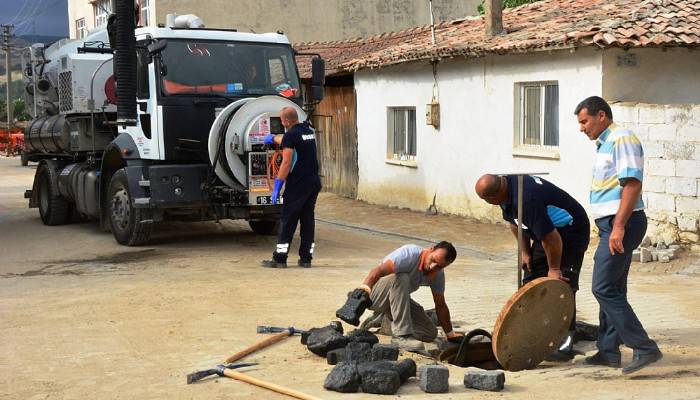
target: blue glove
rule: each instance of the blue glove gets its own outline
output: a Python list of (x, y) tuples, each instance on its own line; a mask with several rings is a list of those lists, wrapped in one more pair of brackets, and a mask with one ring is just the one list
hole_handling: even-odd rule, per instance
[(272, 204), (278, 204), (279, 194), (285, 181), (278, 178), (275, 178), (273, 191), (272, 192), (271, 198)]
[(267, 145), (273, 145), (275, 144), (274, 139), (275, 135), (271, 134), (267, 134), (264, 138), (264, 144)]

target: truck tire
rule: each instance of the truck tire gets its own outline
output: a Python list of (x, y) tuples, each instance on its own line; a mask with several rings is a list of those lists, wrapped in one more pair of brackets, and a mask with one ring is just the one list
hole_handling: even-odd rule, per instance
[(41, 219), (44, 224), (51, 226), (66, 224), (69, 219), (70, 203), (57, 192), (57, 184), (58, 174), (50, 166), (42, 165), (38, 172), (38, 206)]
[(279, 220), (263, 220), (261, 221), (248, 221), (249, 225), (254, 232), (261, 235), (274, 235), (277, 233), (279, 226)]
[(24, 151), (20, 150), (21, 167), (22, 166), (28, 166), (28, 162), (29, 162), (27, 153)]
[(137, 246), (146, 243), (150, 237), (152, 230), (152, 220), (148, 219), (147, 210), (132, 207), (132, 197), (129, 191), (128, 180), (127, 175), (124, 169), (120, 169), (111, 177), (108, 194), (108, 205), (109, 221), (112, 232), (116, 240), (120, 244), (130, 246)]

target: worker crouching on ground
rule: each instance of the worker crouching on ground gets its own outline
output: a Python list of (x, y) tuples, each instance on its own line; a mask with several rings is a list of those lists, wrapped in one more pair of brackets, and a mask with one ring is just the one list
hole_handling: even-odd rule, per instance
[[(523, 239), (521, 245), (521, 254), (524, 272), (523, 279), (524, 284), (541, 277), (554, 277), (568, 282), (575, 296), (578, 286), (579, 276), (584, 256), (590, 240), (590, 223), (584, 208), (570, 195), (553, 184), (541, 178), (525, 175), (523, 179), (523, 222)], [(500, 176), (485, 174), (477, 182), (475, 188), (477, 195), (487, 202), (501, 207), (503, 219), (509, 222), (509, 226), (517, 241), (517, 211), (518, 207), (517, 176)], [(574, 358), (573, 341), (575, 331), (576, 311), (574, 306), (574, 313), (567, 336), (559, 348), (546, 359), (552, 361), (566, 361)]]
[(281, 219), (277, 239), (277, 243), (272, 260), (262, 260), (262, 267), (281, 268), (287, 268), (288, 251), (298, 223), (300, 227), (300, 244), (298, 265), (307, 268), (311, 266), (312, 257), (314, 249), (315, 219), (314, 211), (317, 198), (322, 186), (318, 172), (318, 163), (316, 153), (315, 131), (306, 123), (300, 123), (295, 109), (291, 107), (285, 107), (280, 112), (281, 122), (285, 129), (285, 135), (267, 135), (264, 140), (266, 145), (279, 144), (282, 148), (283, 159), (276, 177), (272, 194), (272, 203), (276, 204), (284, 184), (284, 199), (281, 212)]
[(445, 285), (445, 274), (443, 270), (456, 259), (456, 250), (450, 242), (441, 241), (433, 246), (425, 249), (415, 245), (404, 245), (386, 256), (382, 263), (369, 272), (360, 288), (368, 293), (372, 302), (370, 309), (375, 312), (360, 328), (381, 325), (380, 333), (392, 336), (392, 343), (407, 351), (420, 351), (425, 349), (423, 342), (433, 342), (437, 336), (437, 328), (420, 304), (410, 298), (410, 294), (423, 285), (431, 288), (438, 320), (448, 339), (457, 340), (462, 336), (453, 332), (449, 310), (444, 297)]

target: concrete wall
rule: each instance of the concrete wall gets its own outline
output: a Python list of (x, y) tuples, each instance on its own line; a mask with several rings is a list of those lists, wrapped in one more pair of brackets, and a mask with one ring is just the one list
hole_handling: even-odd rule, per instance
[[(384, 32), (400, 30), (416, 26), (429, 24), (430, 20), (428, 4), (428, 0), (369, 0), (357, 1), (335, 0), (181, 0), (152, 0), (157, 3), (156, 21), (164, 24), (166, 15), (174, 12), (180, 14), (194, 13), (201, 17), (209, 27), (234, 28), (240, 31), (271, 32), (283, 30), (292, 42), (328, 41), (368, 36)], [(435, 0), (433, 5), (436, 21), (452, 20), (475, 14), (480, 0)]]
[(700, 214), (700, 105), (667, 105), (620, 103), (613, 105), (613, 114), (615, 121), (634, 130), (642, 142), (645, 154), (645, 166), (643, 188), (643, 196), (650, 221), (648, 233), (654, 243), (661, 239), (668, 243), (676, 239), (686, 243), (698, 243), (698, 221)]
[(603, 97), (610, 101), (637, 102), (656, 104), (700, 103), (700, 50), (670, 49), (665, 50), (654, 48), (648, 49), (634, 49), (627, 51), (616, 49), (605, 50), (603, 56)]
[[(431, 101), (433, 78), (431, 67), (427, 64), (412, 63), (390, 68), (358, 71), (356, 75), (359, 173), (358, 198), (369, 202), (425, 211), (436, 192), (436, 204), (440, 212), (468, 215), (494, 221), (500, 219), (499, 209), (480, 200), (473, 190), (476, 179), (484, 173), (550, 172), (546, 178), (569, 192), (583, 204), (587, 204), (591, 168), (595, 147), (579, 130), (573, 111), (578, 102), (588, 95), (601, 95), (601, 52), (585, 49), (575, 53), (561, 52), (486, 57), (482, 59), (458, 59), (439, 63), (438, 71), (441, 124), (439, 131), (425, 124), (425, 104)], [(559, 81), (559, 158), (539, 158), (514, 155), (514, 89), (516, 81)], [(415, 168), (387, 163), (387, 106), (415, 106), (417, 117), (417, 152)]]

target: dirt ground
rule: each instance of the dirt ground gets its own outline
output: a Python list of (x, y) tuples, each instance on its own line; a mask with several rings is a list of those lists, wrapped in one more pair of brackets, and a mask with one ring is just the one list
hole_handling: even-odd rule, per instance
[[(23, 193), (31, 184), (35, 167), (20, 167), (18, 158), (0, 158), (0, 319), (2, 334), (0, 345), (0, 399), (18, 399), (283, 399), (287, 397), (227, 378), (212, 379), (186, 386), (185, 375), (196, 370), (212, 367), (230, 355), (263, 338), (254, 331), (259, 324), (306, 328), (328, 324), (345, 296), (384, 255), (405, 242), (424, 245), (439, 238), (455, 242), (459, 259), (447, 269), (446, 297), (454, 320), (462, 331), (478, 327), (492, 329), (499, 311), (516, 287), (514, 240), (503, 226), (483, 224), (456, 216), (427, 216), (420, 213), (384, 208), (323, 194), (317, 208), (316, 258), (312, 269), (267, 270), (257, 264), (273, 250), (274, 238), (254, 235), (244, 222), (234, 222), (160, 225), (150, 245), (135, 248), (121, 247), (93, 221), (56, 227), (42, 226), (37, 209), (28, 209)], [(506, 374), (506, 389), (499, 393), (480, 392), (463, 387), (464, 369), (450, 366), (450, 393), (434, 396), (422, 393), (413, 379), (399, 390), (397, 398), (490, 399), (695, 399), (700, 398), (700, 296), (699, 255), (686, 253), (672, 265), (634, 264), (628, 293), (639, 316), (664, 353), (663, 361), (628, 377), (616, 370), (581, 366), (582, 356), (567, 364), (543, 364), (533, 370)], [(259, 364), (244, 371), (250, 375), (327, 399), (380, 398), (366, 394), (341, 394), (324, 390), (322, 384), (331, 367), (300, 345), (298, 338), (290, 338), (245, 359)], [(582, 273), (578, 319), (597, 323), (597, 304), (590, 292), (592, 254), (589, 250)], [(421, 289), (413, 297), (432, 308), (429, 290)], [(579, 348), (591, 355), (595, 346), (588, 342)], [(631, 351), (623, 350), (623, 364), (631, 359)], [(419, 366), (432, 360), (414, 355)]]

